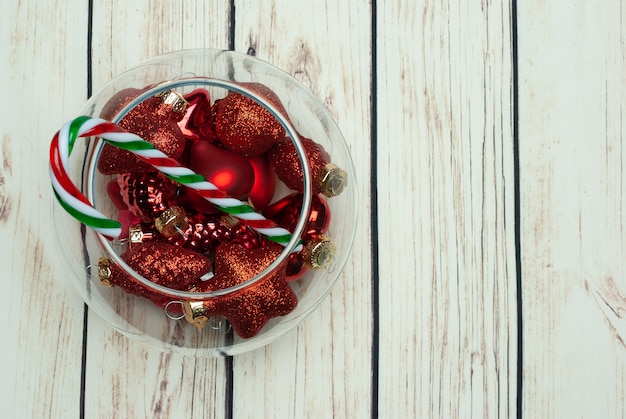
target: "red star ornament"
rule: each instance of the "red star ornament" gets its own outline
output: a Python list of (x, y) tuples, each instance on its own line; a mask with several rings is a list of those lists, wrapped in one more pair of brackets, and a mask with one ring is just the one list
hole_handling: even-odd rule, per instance
[[(284, 262), (277, 270), (263, 278), (254, 284), (234, 293), (203, 302), (209, 317), (219, 315), (226, 317), (230, 322), (235, 333), (243, 338), (252, 338), (265, 326), (269, 319), (290, 313), (297, 306), (297, 297), (285, 279), (286, 266)], [(215, 276), (205, 283), (208, 288), (201, 291), (213, 291), (234, 286), (254, 277), (272, 263), (283, 250), (282, 246), (272, 242), (268, 242), (263, 247), (252, 250), (248, 250), (234, 243), (223, 243), (216, 249), (214, 267)]]

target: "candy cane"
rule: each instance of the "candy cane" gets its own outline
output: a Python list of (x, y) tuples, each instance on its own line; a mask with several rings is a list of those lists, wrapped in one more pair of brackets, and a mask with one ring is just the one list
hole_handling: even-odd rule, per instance
[[(272, 241), (286, 246), (292, 238), (291, 233), (255, 211), (250, 205), (229, 196), (201, 175), (183, 166), (157, 149), (150, 143), (114, 124), (103, 119), (81, 116), (65, 123), (52, 139), (50, 147), (50, 175), (55, 195), (61, 206), (77, 220), (111, 240), (121, 235), (121, 226), (119, 222), (109, 219), (94, 208), (90, 201), (83, 195), (70, 179), (68, 173), (68, 160), (77, 137), (99, 136), (107, 143), (124, 150), (130, 151), (141, 160), (151, 165), (170, 179), (194, 190), (208, 201), (223, 211), (234, 216)], [(300, 240), (293, 251), (302, 251), (302, 244)]]

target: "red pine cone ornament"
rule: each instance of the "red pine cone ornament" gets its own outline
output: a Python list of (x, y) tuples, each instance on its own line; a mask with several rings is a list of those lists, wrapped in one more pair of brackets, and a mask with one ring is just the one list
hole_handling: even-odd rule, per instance
[(177, 184), (157, 172), (152, 171), (144, 173), (127, 173), (118, 175), (117, 180), (120, 190), (120, 194), (124, 202), (130, 211), (137, 216), (144, 222), (153, 222), (164, 211), (170, 207), (175, 200), (178, 187)]

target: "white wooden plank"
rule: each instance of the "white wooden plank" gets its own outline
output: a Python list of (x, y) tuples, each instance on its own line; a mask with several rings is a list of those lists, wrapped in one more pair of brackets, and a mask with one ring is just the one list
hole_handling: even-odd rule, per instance
[[(235, 50), (255, 52), (256, 56), (282, 68), (312, 90), (313, 94), (325, 104), (339, 125), (349, 146), (356, 167), (359, 196), (359, 226), (351, 258), (330, 297), (294, 332), (263, 349), (234, 357), (234, 417), (369, 417), (371, 404), (371, 348), (372, 344), (370, 218), (370, 82), (371, 64), (370, 60), (371, 24), (370, 4), (366, 1), (311, 1), (297, 2), (266, 0), (236, 2)], [(247, 403), (255, 406), (254, 411), (247, 409)]]
[[(28, 2), (9, 1), (3, 3), (0, 19), (0, 70), (5, 98), (0, 104), (1, 169), (0, 174), (0, 229), (3, 239), (0, 245), (1, 282), (3, 289), (4, 300), (0, 330), (5, 341), (0, 362), (0, 411), (3, 417), (78, 417), (80, 392), (83, 303), (65, 281), (66, 271), (60, 260), (49, 214), (53, 197), (49, 184), (47, 155), (50, 139), (63, 121), (64, 115), (74, 112), (86, 98), (87, 76), (85, 65), (86, 9), (81, 2), (69, 1), (61, 7), (55, 2)], [(83, 48), (73, 51), (68, 48), (70, 39), (79, 39)]]
[(377, 2), (377, 72), (378, 204), (380, 268), (380, 344), (378, 413), (384, 417), (514, 417), (516, 396), (516, 271), (515, 264), (511, 20), (510, 2), (431, 2), (395, 0)]
[[(225, 359), (197, 359), (161, 353), (124, 337), (108, 328), (92, 311), (89, 319), (87, 381), (85, 392), (85, 417), (224, 417), (228, 409), (228, 376)], [(158, 2), (127, 1), (99, 2), (94, 5), (93, 34), (93, 77), (94, 91), (115, 75), (148, 58), (175, 50), (193, 48), (228, 48), (229, 7), (227, 2), (179, 1), (156, 1)]]
[(626, 16), (620, 1), (548, 2), (519, 2), (519, 38), (520, 168), (522, 216), (523, 330), (524, 361), (523, 406), (525, 417), (623, 417), (625, 413), (624, 311), (626, 286), (624, 263), (624, 152), (623, 141), (626, 97), (624, 78), (624, 22)]

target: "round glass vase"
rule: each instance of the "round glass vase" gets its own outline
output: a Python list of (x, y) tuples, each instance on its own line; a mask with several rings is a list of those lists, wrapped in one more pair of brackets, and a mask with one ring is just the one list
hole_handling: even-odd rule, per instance
[[(324, 106), (299, 82), (283, 71), (259, 59), (230, 51), (212, 50), (185, 50), (153, 58), (115, 77), (92, 96), (81, 111), (81, 115), (98, 117), (109, 99), (126, 88), (142, 89), (141, 93), (116, 114), (112, 121), (117, 123), (143, 101), (170, 90), (185, 95), (197, 89), (207, 89), (213, 102), (224, 97), (230, 92), (239, 93), (260, 104), (279, 121), (296, 149), (304, 174), (301, 209), (292, 239), (273, 262), (256, 276), (234, 287), (212, 292), (195, 292), (170, 289), (156, 284), (138, 274), (120, 257), (128, 248), (128, 240), (110, 241), (72, 218), (55, 202), (52, 213), (61, 258), (65, 261), (71, 281), (89, 307), (110, 325), (126, 336), (162, 350), (200, 357), (233, 355), (256, 349), (273, 341), (295, 327), (322, 302), (334, 285), (348, 259), (355, 235), (357, 215), (357, 200), (354, 169), (347, 146), (337, 126)], [(188, 307), (247, 291), (280, 269), (297, 245), (309, 218), (309, 210), (313, 196), (311, 175), (300, 137), (310, 138), (327, 152), (332, 163), (345, 171), (347, 181), (339, 195), (323, 198), (327, 206), (329, 218), (325, 235), (333, 242), (332, 262), (322, 269), (305, 269), (304, 275), (287, 283), (297, 297), (298, 303), (291, 313), (271, 318), (253, 337), (243, 338), (234, 333), (228, 319), (220, 316), (210, 317), (203, 328), (199, 329), (172, 308)], [(85, 138), (75, 142), (69, 162), (69, 176), (96, 208), (114, 220), (119, 213), (107, 194), (107, 183), (116, 177), (101, 174), (96, 167), (104, 142), (97, 138)], [(171, 300), (165, 308), (117, 287), (105, 287), (101, 282), (103, 261), (116, 265), (144, 287)], [(276, 108), (276, 103), (250, 88), (248, 83), (259, 83), (277, 94), (286, 114)], [(278, 201), (295, 192), (276, 181), (277, 185), (272, 202)]]

